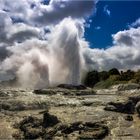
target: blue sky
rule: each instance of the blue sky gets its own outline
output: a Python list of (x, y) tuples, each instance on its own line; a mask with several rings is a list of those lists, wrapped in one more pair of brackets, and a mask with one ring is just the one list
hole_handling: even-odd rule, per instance
[[(86, 41), (87, 39), (90, 43), (90, 47), (93, 48), (106, 48), (111, 45), (112, 45), (112, 34), (114, 34), (122, 30), (128, 29), (128, 25), (129, 25), (137, 20), (140, 16), (140, 1), (99, 1), (96, 6), (96, 13), (93, 14), (90, 19), (92, 22), (90, 23), (90, 27), (86, 28), (85, 35)], [(110, 14), (107, 13), (107, 9), (110, 13)]]

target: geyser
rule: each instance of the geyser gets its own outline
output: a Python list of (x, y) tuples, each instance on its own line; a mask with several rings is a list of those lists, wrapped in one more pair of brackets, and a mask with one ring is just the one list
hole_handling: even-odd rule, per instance
[(49, 86), (54, 86), (62, 83), (78, 85), (81, 81), (81, 76), (84, 66), (84, 60), (82, 54), (82, 48), (88, 44), (84, 41), (83, 36), (84, 31), (82, 27), (83, 27), (83, 21), (80, 21), (74, 20), (70, 18), (66, 18), (57, 25), (52, 27), (50, 31), (51, 32), (47, 34), (47, 40), (45, 41), (41, 41), (36, 39), (28, 40), (24, 42), (8, 48), (8, 49), (12, 55), (8, 57), (2, 62), (1, 69), (3, 69), (3, 71), (13, 71), (18, 79), (18, 83), (23, 87), (36, 88), (43, 88)]
[(0, 61), (0, 76), (4, 74), (6, 79), (16, 77), (16, 83), (19, 87), (30, 88), (45, 88), (49, 86), (55, 86), (61, 84), (68, 84), (77, 85), (81, 83), (81, 78), (82, 74), (86, 67), (85, 62), (83, 58), (84, 50), (89, 47), (88, 43), (84, 40), (84, 25), (86, 22), (85, 18), (88, 18), (92, 13), (96, 4), (96, 0), (92, 0), (88, 1), (84, 0), (51, 0), (47, 3), (40, 0), (13, 0), (12, 3), (8, 0), (3, 0), (5, 1), (0, 1), (0, 20), (1, 18), (0, 27), (1, 32), (0, 35), (0, 48), (6, 48), (2, 50), (4, 55)]

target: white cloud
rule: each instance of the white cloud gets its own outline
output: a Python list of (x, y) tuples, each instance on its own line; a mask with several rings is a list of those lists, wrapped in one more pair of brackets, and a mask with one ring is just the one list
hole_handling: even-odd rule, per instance
[(90, 15), (93, 10), (93, 9), (95, 6), (95, 1), (93, 0), (88, 1), (82, 0), (76, 0), (78, 1), (72, 0), (51, 0), (49, 4), (50, 5), (41, 5), (41, 4), (33, 9), (34, 12), (31, 14), (30, 18), (35, 22), (42, 25), (51, 24), (57, 23), (57, 22), (62, 20), (62, 19), (66, 17), (79, 18), (79, 19)]
[(105, 70), (112, 69), (110, 68), (116, 67), (120, 69), (139, 69), (140, 67), (140, 31), (140, 27), (138, 28), (131, 28), (128, 30), (121, 31), (117, 33), (114, 35), (113, 36), (114, 45), (110, 47), (107, 49), (93, 49), (87, 48), (84, 50), (84, 54), (87, 64), (87, 65), (90, 69)]
[[(23, 42), (24, 40), (36, 37), (37, 38), (46, 39), (46, 25), (48, 29), (52, 27), (48, 25), (51, 24), (57, 23), (65, 18), (69, 17), (69, 16), (76, 19), (83, 20), (85, 16), (88, 16), (92, 12), (96, 2), (93, 0), (88, 1), (82, 0), (78, 1), (72, 0), (50, 0), (49, 5), (44, 5), (41, 0), (0, 0), (0, 31), (1, 29), (0, 36), (0, 46), (8, 44), (8, 46), (11, 45), (16, 42)], [(36, 25), (42, 25), (45, 27), (36, 27)], [(14, 23), (13, 21), (14, 18)]]
[(0, 32), (1, 30), (0, 35), (0, 44), (4, 44), (6, 45), (7, 43), (7, 46), (12, 45), (14, 44), (12, 43), (18, 42), (22, 42), (27, 39), (29, 39), (33, 37), (38, 37), (40, 32), (40, 29), (35, 27), (30, 26), (24, 23), (17, 23), (13, 24), (11, 19), (8, 14), (8, 13), (1, 11), (0, 12)]
[(140, 18), (137, 19), (137, 20), (130, 25), (130, 27), (139, 27), (140, 25)]

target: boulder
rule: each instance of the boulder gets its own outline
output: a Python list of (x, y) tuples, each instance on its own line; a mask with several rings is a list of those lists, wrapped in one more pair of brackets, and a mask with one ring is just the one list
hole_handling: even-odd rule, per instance
[(24, 139), (36, 139), (43, 136), (45, 132), (45, 131), (42, 126), (42, 120), (32, 116), (27, 116), (29, 117), (25, 117), (21, 122), (15, 124), (14, 127), (15, 128), (20, 130), (18, 134), (14, 134), (13, 136), (14, 138), (18, 137), (23, 138), (24, 136)]
[(60, 122), (57, 117), (48, 113), (48, 111), (46, 111), (43, 115), (43, 125), (46, 129), (46, 127), (51, 127), (59, 123)]
[(56, 87), (67, 89), (74, 90), (83, 90), (87, 89), (86, 86), (82, 85), (78, 85), (66, 84), (61, 84)]
[(129, 100), (128, 101), (122, 102), (109, 102), (104, 109), (108, 111), (113, 111), (122, 113), (133, 114), (135, 110), (135, 106), (133, 102)]
[(58, 93), (50, 89), (36, 89), (38, 90), (34, 90), (34, 93), (38, 95), (54, 95)]
[(130, 100), (136, 105), (140, 100), (140, 95), (136, 96), (130, 96), (129, 99)]
[(90, 139), (94, 140), (97, 139), (102, 139), (106, 137), (104, 136), (107, 136), (109, 132), (108, 127), (104, 125), (94, 124), (93, 127), (89, 128), (91, 127), (85, 129), (85, 131), (81, 132), (81, 136), (80, 134), (79, 139), (87, 140)]
[(136, 104), (135, 108), (139, 116), (140, 116), (140, 101)]
[(62, 129), (62, 133), (67, 134), (67, 135), (72, 133), (77, 132), (79, 134), (78, 139), (86, 139), (84, 140), (91, 139), (101, 139), (105, 137), (107, 134), (108, 136), (109, 131), (107, 126), (103, 125), (103, 124), (101, 121), (100, 123), (98, 122), (99, 123), (93, 122), (95, 123), (90, 122), (86, 122), (84, 123), (80, 122), (76, 122), (72, 124), (63, 130)]
[(26, 131), (24, 135), (25, 135), (25, 139), (36, 139), (40, 137), (44, 134), (45, 130), (44, 133), (41, 128), (38, 128), (28, 127), (27, 126)]

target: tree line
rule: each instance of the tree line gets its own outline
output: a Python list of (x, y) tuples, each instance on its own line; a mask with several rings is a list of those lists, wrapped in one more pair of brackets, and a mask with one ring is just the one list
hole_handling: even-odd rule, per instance
[(136, 71), (129, 70), (123, 71), (119, 71), (117, 68), (113, 68), (108, 71), (103, 71), (99, 72), (95, 70), (88, 72), (86, 76), (84, 81), (84, 85), (88, 87), (99, 87), (108, 88), (110, 86), (115, 85), (113, 84), (126, 83), (130, 82), (134, 83), (138, 83), (139, 85), (140, 81), (140, 70)]

